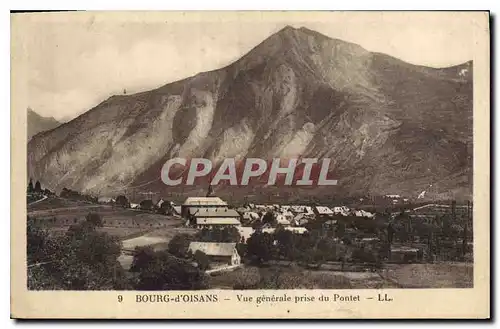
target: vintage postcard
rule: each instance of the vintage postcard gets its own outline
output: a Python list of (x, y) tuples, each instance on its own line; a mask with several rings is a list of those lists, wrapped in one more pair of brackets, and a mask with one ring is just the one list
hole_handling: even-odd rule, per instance
[(269, 318), (462, 318), (483, 319), (490, 318), (490, 115), (490, 41), (489, 12), (53, 12), (11, 14), (12, 180), (11, 315), (15, 318), (116, 318), (120, 319)]

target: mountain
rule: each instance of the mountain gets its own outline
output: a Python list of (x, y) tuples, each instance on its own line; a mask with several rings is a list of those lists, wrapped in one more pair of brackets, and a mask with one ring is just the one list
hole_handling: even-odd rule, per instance
[(227, 67), (203, 73), (139, 94), (113, 96), (76, 118), (55, 129), (36, 135), (28, 144), (28, 172), (30, 176), (39, 178), (52, 189), (70, 188), (91, 193), (122, 193), (128, 188), (169, 191), (159, 178), (161, 167), (167, 159), (175, 157), (203, 157), (219, 160), (226, 157), (290, 158), (299, 155), (306, 157), (331, 157), (340, 186), (314, 190), (331, 195), (375, 195), (391, 193), (415, 195), (432, 185), (433, 193), (444, 196), (454, 195), (469, 196), (472, 192), (472, 61), (453, 67), (439, 69), (413, 65), (384, 54), (370, 52), (355, 44), (331, 38), (309, 29), (286, 27), (265, 40), (241, 58)]
[(51, 117), (45, 117), (41, 116), (30, 108), (27, 108), (27, 125), (28, 141), (35, 135), (41, 132), (51, 130), (55, 128), (60, 125), (60, 122)]

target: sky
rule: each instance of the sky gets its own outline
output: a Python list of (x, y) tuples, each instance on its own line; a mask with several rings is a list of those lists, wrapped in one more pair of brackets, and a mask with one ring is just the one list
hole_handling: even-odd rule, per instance
[(18, 73), (13, 69), (11, 76), (22, 83), (24, 94), (21, 107), (30, 107), (41, 115), (67, 121), (90, 109), (114, 94), (122, 94), (125, 88), (128, 94), (152, 89), (196, 74), (225, 66), (236, 60), (269, 36), (287, 25), (298, 28), (303, 26), (331, 37), (358, 44), (369, 51), (380, 52), (393, 56), (410, 63), (435, 67), (445, 67), (460, 64), (472, 59), (474, 40), (473, 20), (465, 13), (438, 12), (434, 13), (383, 13), (379, 12), (369, 13), (324, 12), (308, 13), (289, 12), (217, 13), (188, 13), (146, 12), (124, 13), (82, 12), (78, 13), (62, 13), (18, 15), (12, 18), (12, 59), (20, 68)]

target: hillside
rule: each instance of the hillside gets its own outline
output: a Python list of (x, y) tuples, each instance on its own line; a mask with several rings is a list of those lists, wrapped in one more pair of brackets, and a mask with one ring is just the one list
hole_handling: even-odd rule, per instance
[(61, 124), (58, 121), (51, 117), (50, 118), (41, 116), (30, 108), (28, 108), (27, 113), (27, 127), (28, 141), (35, 135), (41, 132), (47, 131), (55, 128)]
[[(332, 158), (340, 186), (327, 188), (327, 194), (378, 194), (395, 193), (413, 195), (433, 184), (437, 193), (472, 195), (472, 62), (449, 68), (437, 69), (412, 65), (387, 55), (369, 52), (357, 45), (328, 37), (305, 28), (297, 29), (286, 27), (262, 42), (235, 63), (215, 71), (207, 72), (140, 94), (113, 96), (70, 122), (35, 136), (28, 145), (28, 172), (31, 177), (41, 177), (52, 190), (66, 187), (91, 193), (112, 194), (124, 191), (128, 187), (166, 192), (166, 188), (159, 180), (161, 167), (166, 159), (174, 157), (204, 157), (219, 160), (226, 157), (290, 158), (296, 156)], [(297, 193), (313, 193), (307, 189)]]

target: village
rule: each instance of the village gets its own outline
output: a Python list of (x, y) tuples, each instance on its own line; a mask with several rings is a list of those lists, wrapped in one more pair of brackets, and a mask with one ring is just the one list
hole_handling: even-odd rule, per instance
[[(164, 251), (181, 259), (188, 261), (215, 281), (243, 270), (256, 267), (260, 269), (296, 266), (304, 270), (370, 278), (372, 273), (379, 275), (391, 267), (400, 264), (472, 264), (472, 205), (454, 202), (424, 203), (413, 207), (409, 199), (396, 195), (384, 196), (385, 203), (394, 206), (383, 211), (360, 209), (339, 204), (262, 204), (246, 203), (233, 206), (209, 190), (206, 196), (188, 197), (180, 204), (160, 198), (154, 200), (152, 195), (138, 203), (130, 202), (124, 194), (113, 198), (92, 198), (64, 188), (58, 196), (46, 189), (31, 185), (27, 200), (37, 206), (63, 200), (72, 200), (89, 204), (80, 207), (81, 214), (94, 210), (102, 216), (102, 230), (121, 237), (121, 254), (118, 260), (125, 271), (133, 267), (135, 257), (146, 249), (158, 252)], [(62, 229), (78, 222), (77, 218), (73, 221), (65, 214), (57, 215), (59, 210), (72, 209), (68, 207), (29, 212), (49, 227)], [(244, 282), (243, 287), (252, 286)], [(229, 286), (226, 281), (221, 286)]]

